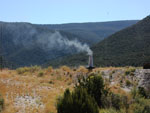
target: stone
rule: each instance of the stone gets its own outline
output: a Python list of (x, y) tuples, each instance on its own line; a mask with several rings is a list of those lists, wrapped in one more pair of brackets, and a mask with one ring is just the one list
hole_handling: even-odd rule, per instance
[(135, 73), (135, 77), (138, 79), (139, 83), (138, 82), (138, 87), (143, 87), (147, 90), (150, 90), (150, 69), (136, 69)]

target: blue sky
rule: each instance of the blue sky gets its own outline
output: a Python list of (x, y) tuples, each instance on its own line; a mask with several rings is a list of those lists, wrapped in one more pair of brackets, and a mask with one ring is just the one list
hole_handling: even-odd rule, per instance
[(56, 24), (65, 23), (84, 22), (98, 22), (105, 21), (124, 20), (141, 19), (150, 14), (150, 0), (0, 0), (0, 21), (15, 22), (28, 22), (40, 24)]

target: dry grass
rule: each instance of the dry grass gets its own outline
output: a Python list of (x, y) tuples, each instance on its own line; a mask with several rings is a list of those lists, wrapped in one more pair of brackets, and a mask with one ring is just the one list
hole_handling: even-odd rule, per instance
[[(5, 108), (3, 112), (6, 113), (43, 113), (56, 112), (55, 104), (56, 102), (56, 98), (63, 93), (66, 88), (71, 88), (74, 86), (73, 85), (69, 83), (72, 82), (72, 78), (69, 77), (71, 76), (68, 76), (61, 73), (65, 73), (65, 71), (60, 69), (54, 70), (49, 68), (47, 69), (41, 69), (37, 71), (33, 72), (28, 71), (29, 69), (24, 71), (21, 74), (16, 71), (12, 70), (4, 70), (1, 72), (0, 73), (0, 92), (3, 96), (5, 101)], [(24, 104), (21, 106), (15, 104), (19, 103), (20, 102), (16, 102), (16, 101), (20, 101)], [(43, 77), (42, 75), (40, 78), (39, 73), (43, 73)], [(26, 105), (30, 103), (27, 102), (30, 101), (31, 105), (29, 106)], [(53, 81), (53, 84), (50, 84), (50, 81)], [(53, 73), (53, 77), (52, 75)]]
[[(82, 75), (86, 75), (89, 71), (82, 66), (75, 70), (70, 68), (66, 66), (63, 66), (58, 69), (54, 69), (51, 67), (46, 68), (48, 69), (42, 69), (39, 67), (27, 67), (16, 70), (10, 70), (6, 69), (1, 72), (0, 73), (0, 95), (1, 93), (4, 98), (5, 102), (5, 108), (3, 112), (4, 113), (56, 113), (56, 106), (55, 108), (56, 103), (56, 99), (61, 95), (62, 95), (66, 88), (70, 88), (72, 90), (74, 86), (75, 79), (78, 74), (82, 73)], [(126, 70), (126, 68), (117, 67), (119, 68), (111, 67), (108, 67), (104, 68), (98, 68), (94, 69), (92, 73), (99, 73), (99, 74), (103, 71), (107, 71), (113, 74), (113, 73), (117, 72), (118, 69)], [(126, 92), (121, 89), (118, 83), (119, 82), (116, 82), (116, 84), (111, 85), (111, 83), (109, 84), (112, 91), (116, 93), (126, 94)], [(115, 76), (113, 81), (117, 81), (121, 79), (117, 76), (121, 76), (118, 72), (118, 75)], [(19, 101), (23, 105), (21, 106), (18, 105)], [(39, 73), (42, 73), (42, 76), (39, 76)]]

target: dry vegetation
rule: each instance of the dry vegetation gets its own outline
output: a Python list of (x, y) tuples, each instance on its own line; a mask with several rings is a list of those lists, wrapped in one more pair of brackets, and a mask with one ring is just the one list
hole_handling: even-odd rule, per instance
[[(66, 88), (73, 89), (75, 83), (78, 75), (83, 75), (83, 76), (88, 74), (88, 70), (83, 67), (82, 66), (76, 69), (73, 69), (66, 66), (63, 66), (57, 69), (53, 69), (52, 67), (49, 67), (45, 69), (41, 69), (41, 67), (35, 66), (33, 67), (28, 67), (20, 68), (16, 70), (11, 70), (5, 69), (1, 72), (0, 73), (0, 93), (3, 97), (5, 101), (5, 109), (4, 107), (3, 113), (56, 113), (56, 106), (55, 108), (57, 98), (61, 95), (62, 95)], [(136, 85), (136, 83), (132, 77), (132, 76), (134, 72), (135, 68), (131, 67), (121, 68), (110, 67), (108, 68), (98, 68), (94, 69), (92, 73), (102, 74), (103, 77), (106, 85), (109, 86), (109, 87), (112, 92), (121, 94), (126, 95), (130, 98), (129, 91), (130, 91), (132, 86)]]

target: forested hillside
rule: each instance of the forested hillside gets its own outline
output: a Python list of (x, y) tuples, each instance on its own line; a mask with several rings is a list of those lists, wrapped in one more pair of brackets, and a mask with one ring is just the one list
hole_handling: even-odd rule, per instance
[[(0, 22), (0, 29), (1, 33), (0, 38), (1, 43), (2, 53), (7, 61), (13, 62), (17, 67), (23, 66), (38, 65), (45, 64), (47, 61), (57, 59), (66, 56), (72, 55), (78, 52), (73, 46), (66, 46), (66, 42), (71, 41), (69, 40), (77, 41), (82, 44), (87, 44), (91, 46), (104, 38), (109, 35), (119, 30), (136, 23), (138, 21), (136, 20), (131, 21), (133, 20), (129, 21), (123, 21), (95, 23), (66, 24), (58, 25), (38, 25), (27, 23), (14, 23)], [(62, 40), (63, 42), (65, 44), (62, 44)]]
[(122, 21), (118, 21), (102, 22), (97, 22), (81, 23), (77, 23), (61, 24), (56, 24), (50, 25), (52, 24), (45, 25), (41, 25), (42, 28), (43, 26), (50, 29), (61, 30), (72, 33), (81, 37), (82, 39), (87, 41), (89, 45), (97, 43), (105, 38), (118, 31), (132, 25), (137, 23), (139, 21), (137, 20), (126, 20)]
[[(94, 64), (97, 66), (132, 66), (141, 66), (146, 62), (150, 62), (150, 18), (149, 16), (140, 21), (136, 24), (131, 26), (112, 35), (100, 42), (91, 48), (93, 50), (94, 56)], [(60, 65), (68, 65), (72, 66), (79, 65), (86, 65), (88, 60), (88, 56), (86, 54), (82, 53), (82, 54), (73, 55), (69, 57), (61, 59), (57, 60), (57, 62), (53, 61), (48, 64), (49, 65), (59, 66)]]

